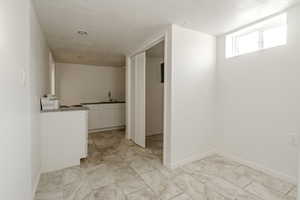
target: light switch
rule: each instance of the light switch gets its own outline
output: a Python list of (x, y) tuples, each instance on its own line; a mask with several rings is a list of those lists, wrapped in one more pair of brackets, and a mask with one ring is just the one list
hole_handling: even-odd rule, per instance
[(298, 139), (298, 134), (296, 133), (290, 133), (289, 136), (289, 142), (291, 146), (298, 146), (298, 142), (299, 144)]
[(20, 70), (20, 82), (23, 87), (27, 86), (26, 85), (26, 72), (25, 68), (24, 68)]

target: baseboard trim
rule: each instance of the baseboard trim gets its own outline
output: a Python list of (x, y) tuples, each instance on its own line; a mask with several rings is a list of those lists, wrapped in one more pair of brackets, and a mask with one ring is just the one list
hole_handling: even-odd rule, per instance
[(40, 179), (41, 175), (41, 172), (39, 172), (35, 180), (35, 182), (32, 189), (33, 189), (32, 194), (33, 200), (35, 197), (35, 196), (37, 189)]
[(150, 132), (148, 132), (147, 131), (146, 136), (150, 136), (159, 135), (163, 134), (163, 132), (154, 133)]
[(215, 149), (211, 150), (204, 153), (196, 153), (189, 156), (185, 159), (174, 163), (168, 164), (168, 168), (174, 169), (188, 163), (198, 160), (200, 160), (211, 155), (216, 154), (217, 154), (224, 157), (241, 164), (252, 168), (256, 170), (264, 172), (264, 173), (282, 180), (293, 184), (297, 184), (297, 177), (292, 177), (272, 169), (266, 167), (257, 163), (251, 161), (245, 160), (237, 156), (235, 156), (231, 154), (222, 152)]
[(118, 130), (122, 130), (126, 128), (125, 126), (115, 126), (117, 127), (112, 127), (97, 129), (90, 129), (89, 128), (88, 133), (93, 133), (107, 131)]
[(211, 155), (216, 154), (216, 151), (215, 150), (211, 150), (209, 151), (208, 151), (204, 153), (196, 153), (192, 154), (185, 159), (170, 164), (170, 168), (173, 169), (177, 168), (185, 164), (198, 160), (200, 160)]
[(277, 171), (266, 167), (257, 163), (239, 158), (239, 157), (227, 153), (221, 152), (216, 152), (216, 154), (220, 155), (229, 159), (237, 162), (241, 164), (252, 168), (256, 170), (264, 172), (264, 173), (282, 180), (293, 184), (297, 184), (297, 177), (292, 177)]

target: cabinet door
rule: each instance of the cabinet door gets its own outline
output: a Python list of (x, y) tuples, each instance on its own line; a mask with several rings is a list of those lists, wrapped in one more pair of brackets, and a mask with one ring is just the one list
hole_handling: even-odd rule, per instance
[(101, 111), (99, 110), (89, 110), (88, 119), (88, 128), (91, 129), (99, 129), (101, 125), (99, 122), (100, 120), (101, 122)]
[(100, 114), (99, 124), (101, 127), (99, 128), (107, 128), (111, 127), (111, 117), (112, 119), (110, 109), (108, 109), (106, 105), (102, 105), (101, 113)]
[(146, 144), (145, 116), (145, 99), (146, 91), (145, 87), (146, 79), (145, 75), (146, 59), (146, 53), (144, 52), (135, 56), (135, 90), (134, 88), (135, 94), (135, 101), (134, 99), (135, 105), (135, 119), (133, 119), (135, 122), (134, 134), (134, 138), (132, 138), (135, 143), (145, 148)]
[(111, 108), (111, 120), (112, 126), (121, 126), (123, 125), (122, 120), (122, 109), (121, 105), (116, 105), (115, 107)]
[(102, 107), (101, 105), (96, 104), (94, 105), (86, 105), (88, 106), (85, 106), (89, 108), (88, 121), (88, 129), (90, 130), (95, 129), (99, 129), (103, 127), (103, 123)]
[(115, 126), (119, 126), (117, 125), (116, 124), (116, 118), (117, 116), (116, 111), (117, 113), (116, 105), (112, 104), (106, 104), (108, 105), (103, 105), (103, 122), (104, 128), (114, 127)]
[(111, 128), (109, 127), (124, 126), (125, 124), (125, 104), (100, 104), (102, 105), (97, 105), (89, 106), (89, 113), (88, 126), (90, 130), (94, 129)]
[(123, 104), (106, 104), (108, 105), (103, 105), (102, 116), (102, 120), (104, 128), (114, 127), (118, 126), (122, 126), (125, 125), (125, 111), (121, 111), (124, 106)]
[(125, 126), (126, 124), (126, 110), (125, 105), (127, 104), (122, 104), (121, 107), (120, 112), (121, 120), (120, 118), (121, 122), (120, 120), (121, 126)]

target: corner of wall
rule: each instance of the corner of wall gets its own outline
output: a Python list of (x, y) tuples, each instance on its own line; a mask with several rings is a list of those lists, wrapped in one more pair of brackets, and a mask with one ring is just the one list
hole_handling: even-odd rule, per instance
[(212, 149), (208, 151), (203, 153), (202, 152), (200, 153), (191, 154), (191, 155), (186, 157), (185, 159), (178, 161), (175, 162), (170, 164), (169, 168), (174, 169), (175, 169), (181, 166), (194, 161), (200, 160), (204, 158), (217, 153), (217, 150), (216, 149)]
[(275, 177), (284, 181), (289, 182), (287, 183), (297, 184), (297, 177), (287, 176), (289, 175), (284, 174), (272, 169), (251, 161), (242, 159), (242, 158), (229, 153), (227, 153), (223, 151), (218, 150), (217, 149), (216, 154), (220, 155), (229, 159), (237, 162), (241, 164), (252, 168), (256, 170), (260, 171), (273, 177)]
[(41, 170), (40, 169), (36, 177), (36, 178), (33, 183), (32, 193), (32, 197), (34, 198), (37, 190), (37, 188), (39, 184), (41, 174)]

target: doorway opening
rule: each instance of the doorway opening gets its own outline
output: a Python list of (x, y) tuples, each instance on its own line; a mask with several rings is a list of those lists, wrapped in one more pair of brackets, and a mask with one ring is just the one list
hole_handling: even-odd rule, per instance
[(164, 112), (164, 41), (160, 42), (146, 51), (146, 63), (145, 78), (146, 82), (145, 87), (146, 99), (145, 97), (146, 107), (145, 117), (146, 141), (146, 148), (150, 150), (162, 160), (163, 156), (163, 136)]
[(169, 157), (166, 136), (166, 128), (165, 126), (167, 117), (166, 114), (166, 91), (167, 89), (165, 84), (167, 83), (165, 70), (166, 62), (165, 50), (166, 48), (165, 37), (164, 37), (141, 51), (140, 51), (132, 56), (128, 57), (127, 74), (127, 98), (128, 102), (127, 107), (127, 125), (126, 129), (127, 138), (132, 140), (136, 144), (144, 148), (149, 150), (159, 158), (165, 166), (166, 165)]

